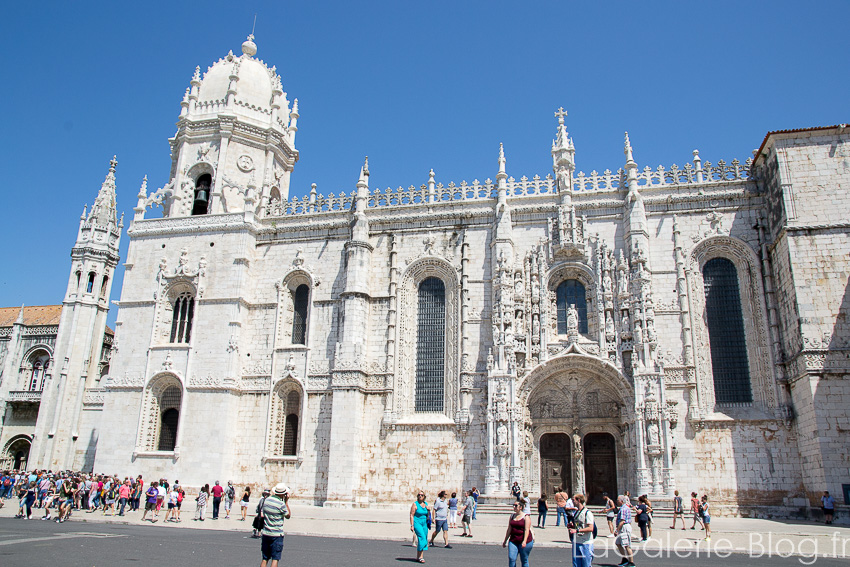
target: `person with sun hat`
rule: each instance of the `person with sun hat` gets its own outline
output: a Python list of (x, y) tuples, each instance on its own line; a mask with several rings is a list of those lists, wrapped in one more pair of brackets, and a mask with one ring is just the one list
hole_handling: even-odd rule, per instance
[(279, 483), (273, 487), (272, 495), (265, 499), (261, 511), (264, 523), (261, 534), (262, 567), (277, 567), (283, 550), (284, 536), (283, 526), (284, 520), (291, 518), (291, 512), (288, 506), (290, 491), (287, 485), (283, 483)]

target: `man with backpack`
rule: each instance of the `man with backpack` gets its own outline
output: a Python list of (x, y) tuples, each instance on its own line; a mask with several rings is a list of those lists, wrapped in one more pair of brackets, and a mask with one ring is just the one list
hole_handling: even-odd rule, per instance
[(225, 493), (225, 512), (226, 514), (225, 519), (229, 519), (230, 514), (231, 510), (235, 497), (235, 489), (232, 483), (232, 481), (228, 481), (227, 486)]
[(585, 498), (583, 494), (577, 494), (571, 499), (576, 509), (570, 529), (570, 534), (574, 536), (573, 548), (573, 567), (591, 567), (593, 556), (593, 541), (596, 529), (593, 514), (585, 505)]

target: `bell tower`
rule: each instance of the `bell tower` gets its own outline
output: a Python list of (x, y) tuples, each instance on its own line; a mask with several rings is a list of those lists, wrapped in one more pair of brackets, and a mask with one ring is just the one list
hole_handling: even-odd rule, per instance
[(63, 304), (51, 370), (45, 381), (30, 461), (34, 468), (81, 470), (87, 452), (93, 451), (97, 440), (97, 431), (91, 428), (81, 431), (81, 414), (86, 389), (96, 387), (100, 379), (99, 369), (114, 271), (120, 259), (119, 246), (124, 217), (117, 219), (115, 173), (117, 161), (113, 156), (106, 177), (90, 211), (84, 207), (75, 244), (71, 252), (71, 271)]

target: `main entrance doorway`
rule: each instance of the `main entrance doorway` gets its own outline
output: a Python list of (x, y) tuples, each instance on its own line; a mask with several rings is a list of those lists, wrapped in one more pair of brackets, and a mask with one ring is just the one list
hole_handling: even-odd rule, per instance
[(607, 433), (591, 433), (584, 436), (584, 448), (586, 496), (590, 505), (604, 505), (603, 493), (607, 493), (616, 502), (617, 488), (617, 477), (615, 440), (613, 436)]
[(540, 439), (541, 477), (541, 491), (551, 495), (557, 492), (556, 488), (560, 487), (569, 494), (572, 494), (570, 460), (570, 439), (568, 435), (563, 433), (544, 434)]

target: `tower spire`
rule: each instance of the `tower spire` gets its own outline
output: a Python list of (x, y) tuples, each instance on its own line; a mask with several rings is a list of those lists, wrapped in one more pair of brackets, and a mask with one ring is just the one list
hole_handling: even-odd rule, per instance
[(110, 161), (110, 167), (105, 179), (99, 192), (86, 219), (89, 223), (93, 222), (98, 225), (107, 226), (110, 224), (117, 224), (116, 203), (116, 193), (115, 174), (117, 163), (117, 157), (115, 155)]

